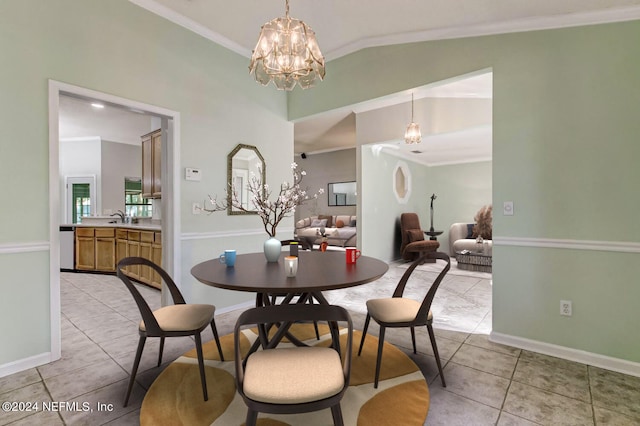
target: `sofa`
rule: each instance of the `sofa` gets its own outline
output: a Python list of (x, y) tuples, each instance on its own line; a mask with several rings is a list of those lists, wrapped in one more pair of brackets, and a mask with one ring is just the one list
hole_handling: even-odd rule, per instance
[(455, 223), (451, 225), (449, 232), (449, 238), (450, 252), (451, 256), (455, 256), (461, 251), (466, 250), (473, 252), (483, 251), (484, 254), (492, 255), (492, 239), (484, 239), (482, 247), (473, 236), (473, 228), (476, 224), (460, 223)]
[(294, 236), (298, 239), (305, 239), (313, 244), (319, 244), (322, 239), (320, 231), (323, 227), (329, 245), (342, 247), (357, 246), (357, 235), (356, 216), (344, 215), (317, 215), (298, 220), (295, 226)]

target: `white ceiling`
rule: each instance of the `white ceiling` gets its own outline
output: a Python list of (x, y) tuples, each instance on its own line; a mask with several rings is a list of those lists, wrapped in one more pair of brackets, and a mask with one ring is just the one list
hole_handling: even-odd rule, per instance
[(152, 131), (152, 116), (140, 111), (136, 112), (123, 107), (101, 103), (105, 108), (96, 108), (92, 106), (93, 100), (61, 95), (59, 105), (59, 139), (82, 139), (96, 137), (109, 141), (137, 145), (141, 145), (141, 136)]

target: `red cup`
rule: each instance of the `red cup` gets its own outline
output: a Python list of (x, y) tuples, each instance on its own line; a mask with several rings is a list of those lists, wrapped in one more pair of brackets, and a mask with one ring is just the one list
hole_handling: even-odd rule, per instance
[(356, 264), (357, 259), (361, 256), (361, 252), (355, 248), (346, 248), (346, 263), (349, 264)]

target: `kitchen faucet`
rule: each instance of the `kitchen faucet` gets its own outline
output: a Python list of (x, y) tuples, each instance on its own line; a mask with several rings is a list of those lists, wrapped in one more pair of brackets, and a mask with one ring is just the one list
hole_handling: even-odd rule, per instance
[(125, 224), (125, 215), (123, 211), (119, 210), (117, 210), (117, 212), (110, 215), (111, 216), (119, 216), (123, 224), (124, 222)]

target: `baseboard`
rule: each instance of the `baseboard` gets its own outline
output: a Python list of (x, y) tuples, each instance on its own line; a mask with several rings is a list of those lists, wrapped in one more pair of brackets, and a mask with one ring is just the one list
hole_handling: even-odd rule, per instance
[(507, 345), (518, 348), (585, 364), (637, 377), (640, 377), (640, 363), (625, 360), (562, 346), (504, 334), (495, 332), (491, 332), (489, 339), (492, 342)]
[(218, 309), (216, 309), (216, 313), (215, 314), (216, 316), (240, 309), (246, 309), (255, 307), (255, 300), (251, 300), (253, 301), (249, 301), (234, 305)]
[(36, 355), (26, 358), (11, 362), (6, 364), (0, 365), (0, 378), (36, 367), (49, 363), (53, 361), (51, 352), (47, 352), (40, 354)]

